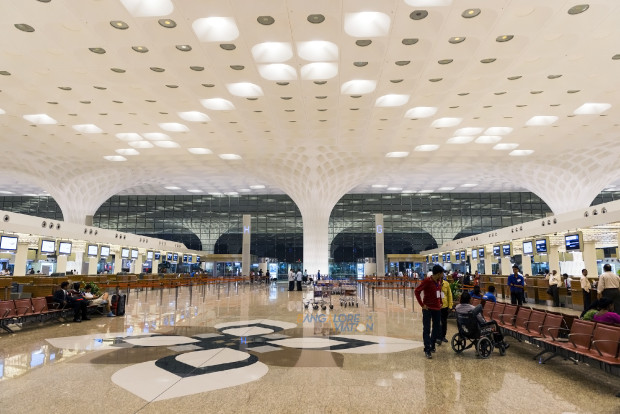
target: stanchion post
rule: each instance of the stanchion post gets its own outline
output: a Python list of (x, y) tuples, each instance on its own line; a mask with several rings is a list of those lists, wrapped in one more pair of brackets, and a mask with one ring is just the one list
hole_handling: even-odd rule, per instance
[(372, 309), (374, 313), (375, 310), (375, 288), (373, 285), (372, 290)]

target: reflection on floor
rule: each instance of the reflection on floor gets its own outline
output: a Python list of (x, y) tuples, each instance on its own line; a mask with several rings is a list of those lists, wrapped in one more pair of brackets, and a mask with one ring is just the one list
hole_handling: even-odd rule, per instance
[[(411, 296), (406, 298), (407, 309), (386, 293), (375, 296), (375, 311), (361, 303), (358, 308), (343, 308), (334, 300), (334, 309), (306, 310), (302, 304), (302, 292), (288, 292), (285, 285), (275, 283), (270, 286), (226, 286), (218, 290), (199, 287), (152, 291), (130, 292), (126, 317), (98, 318), (80, 324), (51, 322), (39, 327), (26, 327), (12, 335), (0, 334), (0, 400), (15, 412), (41, 412), (56, 408), (68, 412), (82, 412), (85, 407), (70, 402), (78, 397), (81, 401), (100, 402), (109, 410), (120, 413), (149, 412), (361, 412), (590, 412), (619, 412), (620, 405), (614, 395), (620, 388), (620, 380), (592, 367), (575, 365), (557, 358), (544, 366), (531, 359), (538, 352), (534, 346), (513, 341), (507, 355), (501, 358), (496, 351), (488, 360), (479, 360), (471, 349), (458, 356), (446, 345), (439, 347), (432, 360), (426, 360), (422, 352), (420, 314), (412, 311)], [(448, 337), (457, 330), (451, 320)]]

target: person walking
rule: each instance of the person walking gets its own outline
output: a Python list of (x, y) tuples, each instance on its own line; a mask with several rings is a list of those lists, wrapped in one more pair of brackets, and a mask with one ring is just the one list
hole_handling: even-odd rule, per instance
[(453, 306), (453, 297), (451, 289), (450, 284), (446, 279), (442, 279), (441, 294), (442, 306), (440, 311), (441, 315), (440, 322), (441, 320), (441, 338), (437, 342), (439, 346), (443, 342), (448, 342), (446, 337), (447, 333), (447, 329), (448, 317), (451, 310)]
[(434, 265), (432, 269), (432, 276), (425, 278), (414, 291), (417, 300), (422, 309), (423, 323), (423, 330), (424, 352), (427, 359), (432, 359), (432, 352), (435, 352), (435, 345), (441, 334), (440, 327), (441, 309), (442, 305), (441, 296), (441, 283), (444, 273), (443, 267), (439, 265)]
[(612, 272), (611, 265), (606, 263), (603, 267), (604, 272), (599, 276), (599, 280), (597, 288), (598, 296), (599, 299), (605, 297), (611, 300), (614, 304), (614, 312), (619, 313), (620, 311), (620, 277)]
[(519, 267), (516, 265), (512, 266), (513, 274), (508, 277), (507, 282), (509, 289), (510, 289), (511, 303), (513, 305), (517, 304), (519, 306), (523, 306), (524, 296), (524, 292), (525, 280), (523, 276), (519, 273)]

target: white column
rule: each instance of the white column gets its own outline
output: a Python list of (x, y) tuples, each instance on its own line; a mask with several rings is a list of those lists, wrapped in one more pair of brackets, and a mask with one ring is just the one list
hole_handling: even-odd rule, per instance
[(119, 250), (115, 255), (114, 264), (114, 268), (113, 272), (116, 274), (122, 271), (122, 264), (121, 251)]
[(556, 270), (559, 274), (560, 272), (559, 261), (559, 257), (558, 246), (556, 245), (550, 245), (548, 254), (549, 270), (551, 271)]
[(302, 209), (303, 231), (303, 257), (304, 269), (308, 269), (309, 274), (316, 274), (317, 270), (321, 272), (321, 275), (327, 275), (329, 271), (329, 257), (328, 234), (329, 218), (331, 211), (313, 210), (304, 212)]
[(58, 255), (57, 257), (57, 261), (56, 272), (58, 273), (62, 273), (67, 271), (67, 256), (65, 255)]
[(375, 214), (375, 225), (376, 247), (376, 264), (377, 276), (385, 276), (385, 258), (384, 235), (384, 229), (383, 214)]
[(597, 276), (598, 274), (596, 253), (595, 242), (593, 241), (589, 241), (584, 243), (583, 260), (589, 276)]
[(509, 256), (504, 256), (506, 257), (502, 257), (501, 264), (501, 274), (505, 276), (512, 274), (512, 264)]
[(153, 274), (157, 274), (158, 272), (158, 270), (159, 260), (152, 259), (151, 273)]
[(249, 276), (251, 264), (250, 259), (251, 235), (251, 216), (247, 214), (242, 215), (243, 224), (242, 247), (242, 275)]
[(525, 274), (532, 275), (532, 257), (528, 255), (522, 255), (522, 274), (525, 275)]
[(28, 247), (29, 243), (18, 243), (17, 248), (14, 259), (14, 269), (13, 276), (25, 276), (26, 272), (26, 268), (28, 251)]
[(97, 273), (98, 257), (88, 257), (88, 270), (87, 274), (90, 275), (96, 275)]
[(143, 255), (139, 253), (137, 258), (134, 260), (134, 264), (133, 262), (134, 268), (133, 273), (134, 273), (138, 274), (142, 272), (143, 259)]
[(492, 273), (492, 264), (495, 263), (495, 259), (493, 255), (492, 254), (492, 247), (489, 249), (485, 248), (485, 274), (487, 275), (491, 275)]

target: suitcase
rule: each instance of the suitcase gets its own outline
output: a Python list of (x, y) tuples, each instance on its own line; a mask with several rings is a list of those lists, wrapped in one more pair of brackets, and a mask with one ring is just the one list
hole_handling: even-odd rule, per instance
[(111, 309), (113, 313), (117, 316), (122, 316), (125, 314), (126, 294), (114, 294), (113, 296), (112, 294), (111, 305)]

